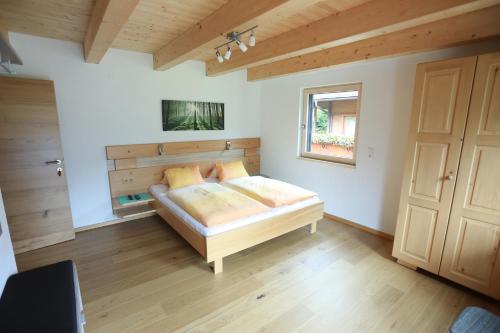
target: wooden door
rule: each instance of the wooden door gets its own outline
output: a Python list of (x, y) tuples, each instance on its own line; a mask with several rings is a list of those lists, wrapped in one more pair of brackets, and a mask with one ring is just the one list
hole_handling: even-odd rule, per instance
[[(3, 192), (7, 218), (15, 252), (20, 253), (75, 238), (69, 204), (65, 173), (58, 174), (58, 168), (63, 168), (63, 157), (61, 148), (54, 88), (53, 81), (35, 80), (7, 77), (0, 77), (0, 186)], [(62, 164), (56, 164), (58, 159)]]
[(500, 257), (499, 253), (500, 239), (500, 53), (479, 56), (468, 119), (466, 133), (456, 188), (445, 245), (440, 275), (494, 297), (500, 300)]
[(438, 273), (455, 185), (455, 177), (459, 162), (476, 61), (476, 57), (470, 57), (423, 64), (417, 66), (413, 108), (410, 126), (407, 161), (403, 181), (393, 253), (400, 262), (425, 269), (434, 273)]

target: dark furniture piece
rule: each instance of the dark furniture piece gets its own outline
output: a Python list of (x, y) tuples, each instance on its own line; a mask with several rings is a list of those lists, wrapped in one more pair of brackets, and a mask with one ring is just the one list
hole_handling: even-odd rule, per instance
[(0, 300), (0, 332), (18, 333), (31, 332), (72, 333), (83, 332), (84, 319), (83, 309), (76, 270), (76, 267), (72, 261), (64, 261), (58, 263), (30, 270), (13, 275), (8, 279)]

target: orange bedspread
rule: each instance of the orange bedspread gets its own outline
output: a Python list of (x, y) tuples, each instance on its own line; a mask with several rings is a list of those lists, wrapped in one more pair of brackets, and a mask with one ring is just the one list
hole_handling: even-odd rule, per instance
[(308, 190), (280, 181), (259, 176), (255, 176), (251, 177), (242, 177), (226, 181), (221, 184), (229, 188), (233, 189), (262, 203), (273, 208), (291, 204), (316, 196), (317, 194)]
[(206, 227), (222, 224), (270, 210), (270, 208), (255, 200), (233, 190), (215, 183), (204, 183), (171, 190), (167, 192), (168, 197)]

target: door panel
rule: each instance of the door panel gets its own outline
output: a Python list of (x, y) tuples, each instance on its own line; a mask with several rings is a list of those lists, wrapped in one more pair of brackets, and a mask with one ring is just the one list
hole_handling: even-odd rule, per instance
[(47, 165), (46, 161), (63, 160), (53, 82), (49, 81), (0, 77), (0, 186), (4, 195), (5, 208), (15, 252), (20, 253), (66, 240), (74, 238), (74, 232), (72, 223), (65, 175), (58, 176), (57, 168), (64, 165)]
[[(437, 215), (437, 211), (416, 206), (408, 205), (405, 224), (404, 238), (403, 242), (404, 246), (402, 252), (406, 255), (413, 257), (417, 260), (428, 262), (430, 257), (430, 251), (435, 232)], [(426, 239), (421, 236), (423, 235), (427, 235)]]
[(444, 243), (455, 183), (455, 177), (458, 167), (476, 62), (476, 56), (418, 65), (415, 86), (415, 90), (408, 146), (408, 154), (402, 188), (394, 246), (392, 254), (400, 260), (435, 273), (438, 273)]
[(442, 188), (442, 183), (440, 180), (444, 177), (444, 173), (448, 154), (448, 144), (424, 143), (418, 142), (416, 150), (416, 155), (414, 159), (414, 165), (412, 175), (411, 191), (410, 195), (414, 197), (432, 200), (437, 202), (440, 200)]
[[(476, 283), (488, 286), (493, 270), (492, 264), (497, 256), (500, 233), (500, 228), (494, 225), (471, 219), (462, 218), (460, 223), (454, 258), (451, 268), (455, 275), (459, 275)], [(478, 247), (478, 243), (483, 245)]]
[(500, 233), (500, 134), (499, 127), (500, 103), (500, 81), (499, 77), (500, 59), (500, 53), (481, 55), (478, 59), (477, 70), (471, 100), (466, 132), (457, 183), (444, 251), (440, 274), (450, 279), (496, 298), (500, 300), (500, 257), (499, 253)]
[(423, 92), (421, 100), (421, 104), (419, 124), (419, 133), (451, 133), (452, 127), (452, 122), (455, 111), (455, 105), (457, 97), (458, 86), (460, 81), (460, 68), (449, 68), (451, 69), (435, 70), (429, 71), (424, 73)]
[(500, 147), (488, 147), (480, 146), (475, 149), (471, 173), (468, 180), (469, 188), (467, 201), (469, 208), (485, 212), (485, 209), (490, 210), (494, 213), (500, 213)]
[(483, 108), (481, 118), (480, 130), (479, 134), (484, 135), (500, 135), (500, 64), (496, 63), (492, 63), (488, 70), (489, 74), (489, 78), (486, 84), (485, 90), (486, 94), (484, 98), (487, 102), (482, 105)]

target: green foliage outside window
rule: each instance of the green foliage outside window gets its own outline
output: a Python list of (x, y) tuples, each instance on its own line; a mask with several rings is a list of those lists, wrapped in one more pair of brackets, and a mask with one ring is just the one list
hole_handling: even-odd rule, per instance
[(325, 133), (313, 133), (312, 136), (312, 143), (317, 144), (326, 145), (331, 144), (336, 145), (343, 146), (347, 148), (352, 148), (354, 145), (354, 138), (349, 137), (341, 135), (336, 135)]
[(318, 133), (325, 133), (327, 132), (328, 122), (328, 111), (323, 110), (318, 108), (317, 110), (316, 117), (317, 117), (315, 127), (315, 132)]

